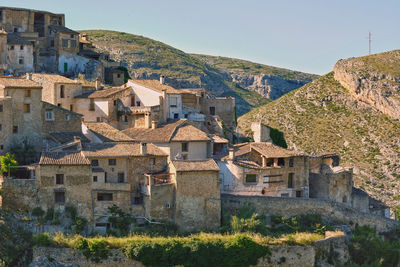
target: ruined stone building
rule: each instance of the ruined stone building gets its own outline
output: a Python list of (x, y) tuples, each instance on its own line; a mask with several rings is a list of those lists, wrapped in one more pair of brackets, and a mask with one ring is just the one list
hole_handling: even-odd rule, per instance
[(247, 195), (285, 197), (309, 197), (309, 172), (308, 159), (303, 153), (299, 153), (281, 148), (270, 143), (265, 142), (263, 143), (247, 143), (235, 145), (229, 152), (229, 155), (223, 158), (218, 164), (220, 168), (220, 176), (222, 180), (221, 189), (222, 192)]

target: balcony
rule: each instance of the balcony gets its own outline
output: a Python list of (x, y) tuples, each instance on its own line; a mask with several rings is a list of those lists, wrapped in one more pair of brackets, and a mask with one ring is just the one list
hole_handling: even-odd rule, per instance
[(166, 173), (163, 173), (159, 174), (145, 174), (144, 176), (144, 180), (141, 181), (141, 187), (140, 185), (141, 193), (144, 195), (150, 196), (152, 191), (153, 190), (154, 190), (158, 187), (167, 185), (171, 185), (173, 184), (172, 175), (174, 174)]

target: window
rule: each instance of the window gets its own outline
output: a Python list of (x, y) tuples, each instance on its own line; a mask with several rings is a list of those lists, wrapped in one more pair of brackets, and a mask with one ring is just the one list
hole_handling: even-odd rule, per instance
[(140, 101), (136, 101), (136, 106), (141, 106), (141, 105)]
[(150, 163), (151, 166), (155, 166), (156, 164), (156, 158), (151, 158), (149, 159)]
[(211, 107), (209, 108), (210, 112), (210, 115), (215, 115), (215, 107)]
[(288, 188), (293, 188), (293, 179), (294, 173), (289, 173), (288, 176)]
[(58, 102), (57, 107), (61, 107), (61, 104), (59, 103)]
[(50, 45), (52, 48), (53, 46), (54, 48), (55, 44), (54, 40), (51, 40)]
[(25, 97), (31, 97), (31, 90), (27, 89), (25, 91)]
[(61, 85), (60, 88), (60, 98), (64, 98), (64, 85)]
[(70, 38), (74, 38), (74, 35), (72, 34), (71, 33)]
[(282, 192), (281, 197), (289, 197), (289, 194), (287, 193), (283, 193)]
[(116, 166), (116, 159), (109, 159), (109, 166)]
[(90, 100), (89, 111), (94, 111), (95, 110), (95, 106), (94, 99), (91, 98)]
[(245, 180), (246, 183), (257, 183), (257, 175), (255, 174), (247, 174)]
[(182, 157), (183, 160), (187, 160), (188, 159), (188, 155), (187, 154), (183, 154)]
[(18, 28), (16, 27), (14, 27), (13, 32), (16, 33), (18, 32)]
[(99, 122), (101, 122), (101, 117), (96, 117), (96, 121)]
[(91, 159), (91, 166), (99, 166), (99, 161), (97, 159), (93, 159), (92, 161)]
[(97, 196), (97, 200), (100, 201), (113, 201), (113, 194), (111, 193), (98, 193)]
[(174, 117), (175, 119), (179, 118), (179, 114), (178, 113), (174, 113)]
[(115, 106), (117, 105), (117, 101), (115, 99), (113, 102), (114, 107)]
[(13, 126), (13, 132), (14, 134), (18, 133), (18, 126)]
[(124, 183), (124, 173), (118, 173), (118, 183)]
[(68, 47), (68, 40), (66, 39), (62, 39), (62, 46), (66, 48)]
[(285, 162), (284, 158), (278, 158), (278, 166), (284, 167), (285, 166)]
[(302, 197), (302, 191), (300, 190), (298, 191), (296, 191), (296, 197), (298, 198)]
[(187, 143), (182, 143), (182, 152), (188, 152), (188, 148), (189, 144)]
[(121, 76), (121, 74), (117, 74), (117, 78), (120, 78)]
[(3, 105), (0, 105), (0, 112), (3, 112)]
[(131, 106), (135, 106), (135, 96), (133, 95), (131, 95)]
[(68, 114), (65, 115), (65, 120), (68, 121), (70, 120), (70, 115)]
[(2, 124), (0, 124), (0, 131), (2, 131)]
[(108, 176), (106, 171), (104, 174), (105, 183), (107, 183), (107, 176)]
[(290, 158), (289, 161), (289, 167), (293, 167), (294, 166), (294, 162), (293, 158)]
[(14, 50), (14, 46), (12, 46), (14, 45), (10, 46), (10, 50)]
[(123, 121), (124, 122), (128, 122), (128, 116), (125, 115), (122, 117)]
[(52, 111), (46, 111), (45, 114), (45, 120), (48, 121), (54, 121), (54, 112)]
[(24, 59), (22, 58), (19, 59), (19, 63), (20, 65), (24, 64)]
[(70, 111), (73, 111), (73, 105), (71, 103), (70, 107)]
[(0, 21), (2, 21), (3, 17), (3, 12), (4, 11), (0, 10)]
[(60, 204), (65, 203), (65, 192), (55, 192), (54, 197), (55, 195), (55, 203), (56, 203)]
[(4, 148), (4, 146), (2, 145), (0, 145), (0, 150), (3, 150)]
[(98, 177), (97, 176), (93, 176), (93, 182), (97, 182), (98, 181)]
[(272, 158), (268, 158), (267, 161), (266, 165), (269, 167), (273, 166), (274, 164), (274, 159)]
[(76, 40), (71, 40), (70, 42), (70, 46), (71, 48), (75, 48), (76, 46)]
[(171, 97), (170, 100), (170, 107), (177, 107), (177, 98), (175, 97)]
[(57, 185), (61, 185), (64, 184), (64, 174), (56, 174), (56, 183)]
[(30, 104), (24, 104), (24, 113), (30, 113)]
[(24, 46), (22, 44), (20, 47), (20, 50), (24, 50)]

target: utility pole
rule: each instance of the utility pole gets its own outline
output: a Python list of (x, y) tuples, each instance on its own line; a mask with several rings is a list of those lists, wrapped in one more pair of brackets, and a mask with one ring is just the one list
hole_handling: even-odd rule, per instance
[(370, 31), (368, 36), (369, 48), (369, 55), (371, 55), (371, 49), (372, 35)]

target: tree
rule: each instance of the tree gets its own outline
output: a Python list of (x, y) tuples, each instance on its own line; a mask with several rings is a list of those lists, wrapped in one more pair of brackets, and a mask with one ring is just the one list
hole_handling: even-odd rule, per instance
[(0, 267), (3, 263), (5, 267), (12, 266), (27, 266), (32, 259), (32, 255), (33, 239), (31, 233), (20, 226), (16, 227), (12, 220), (9, 215), (5, 215), (0, 212)]
[(16, 170), (9, 167), (14, 166), (18, 166), (18, 164), (16, 160), (14, 155), (10, 153), (5, 154), (7, 155), (1, 156), (0, 157), (0, 170), (3, 175), (7, 175), (10, 172), (12, 172)]
[(35, 161), (35, 149), (33, 145), (26, 139), (24, 139), (22, 143), (14, 143), (10, 149), (10, 152), (15, 155), (15, 160), (22, 165), (28, 165)]

